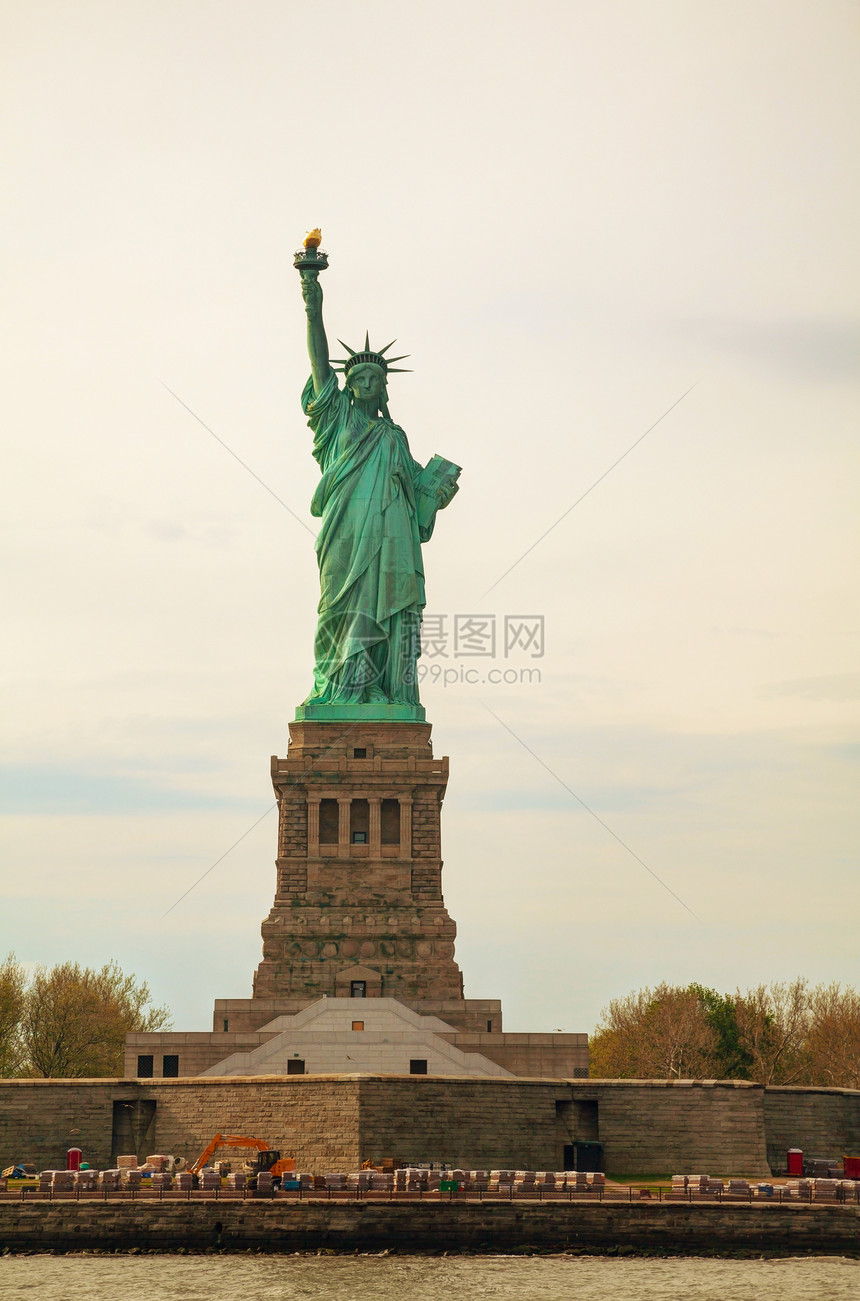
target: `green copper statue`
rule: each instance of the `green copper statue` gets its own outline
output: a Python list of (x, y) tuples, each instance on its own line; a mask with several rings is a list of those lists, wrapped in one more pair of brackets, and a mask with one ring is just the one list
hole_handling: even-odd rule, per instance
[(360, 352), (344, 344), (348, 357), (335, 365), (344, 374), (344, 388), (340, 389), (331, 360), (322, 315), (323, 295), (318, 273), (328, 265), (315, 230), (296, 257), (307, 315), (311, 375), (302, 394), (302, 405), (314, 434), (313, 454), (323, 472), (310, 509), (322, 522), (316, 543), (321, 585), (316, 641), (313, 691), (296, 713), (299, 718), (365, 718), (423, 720), (416, 671), (425, 592), (421, 545), (432, 536), (437, 511), (446, 507), (456, 492), (459, 467), (437, 456), (424, 468), (412, 458), (405, 432), (389, 418), (387, 377), (401, 357), (385, 359), (390, 346), (372, 351), (368, 336)]

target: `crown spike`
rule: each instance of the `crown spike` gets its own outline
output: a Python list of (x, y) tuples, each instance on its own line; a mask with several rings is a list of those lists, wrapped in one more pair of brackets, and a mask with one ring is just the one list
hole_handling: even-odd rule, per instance
[(366, 336), (365, 340), (364, 351), (370, 351), (369, 336), (369, 331), (366, 331)]
[(387, 351), (396, 341), (396, 338), (388, 344), (381, 348), (376, 350), (380, 355), (384, 355)]
[(386, 359), (386, 364), (391, 363), (408, 358), (412, 354), (404, 354), (404, 355), (396, 357)]
[(412, 373), (412, 368), (387, 367), (387, 373)]
[(354, 350), (348, 345), (341, 340), (339, 338), (338, 341), (346, 350), (352, 356), (356, 355), (356, 350)]

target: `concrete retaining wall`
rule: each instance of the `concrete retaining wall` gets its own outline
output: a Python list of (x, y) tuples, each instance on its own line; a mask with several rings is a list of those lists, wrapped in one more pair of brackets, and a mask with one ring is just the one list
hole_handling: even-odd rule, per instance
[(342, 1252), (392, 1250), (408, 1253), (451, 1251), (503, 1252), (531, 1248), (547, 1251), (616, 1252), (619, 1248), (652, 1254), (858, 1254), (859, 1211), (855, 1207), (718, 1206), (518, 1204), (311, 1204), (221, 1201), (178, 1203), (0, 1203), (0, 1250), (25, 1251), (222, 1249), (234, 1252), (256, 1248), (279, 1253), (327, 1248)]

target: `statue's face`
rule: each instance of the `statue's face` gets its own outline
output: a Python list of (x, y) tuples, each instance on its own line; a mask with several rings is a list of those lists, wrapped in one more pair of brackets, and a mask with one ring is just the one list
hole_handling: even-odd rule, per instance
[(355, 366), (350, 372), (347, 383), (355, 398), (366, 401), (370, 400), (378, 403), (385, 390), (385, 375), (377, 365), (366, 363)]

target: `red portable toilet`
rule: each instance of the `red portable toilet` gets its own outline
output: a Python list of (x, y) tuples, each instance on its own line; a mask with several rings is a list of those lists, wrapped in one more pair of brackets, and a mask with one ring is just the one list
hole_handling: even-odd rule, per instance
[(787, 1153), (787, 1172), (789, 1176), (802, 1177), (803, 1173), (803, 1153), (801, 1149), (795, 1148), (790, 1148)]
[(67, 1171), (76, 1171), (80, 1169), (82, 1156), (82, 1149), (74, 1147), (67, 1150)]

